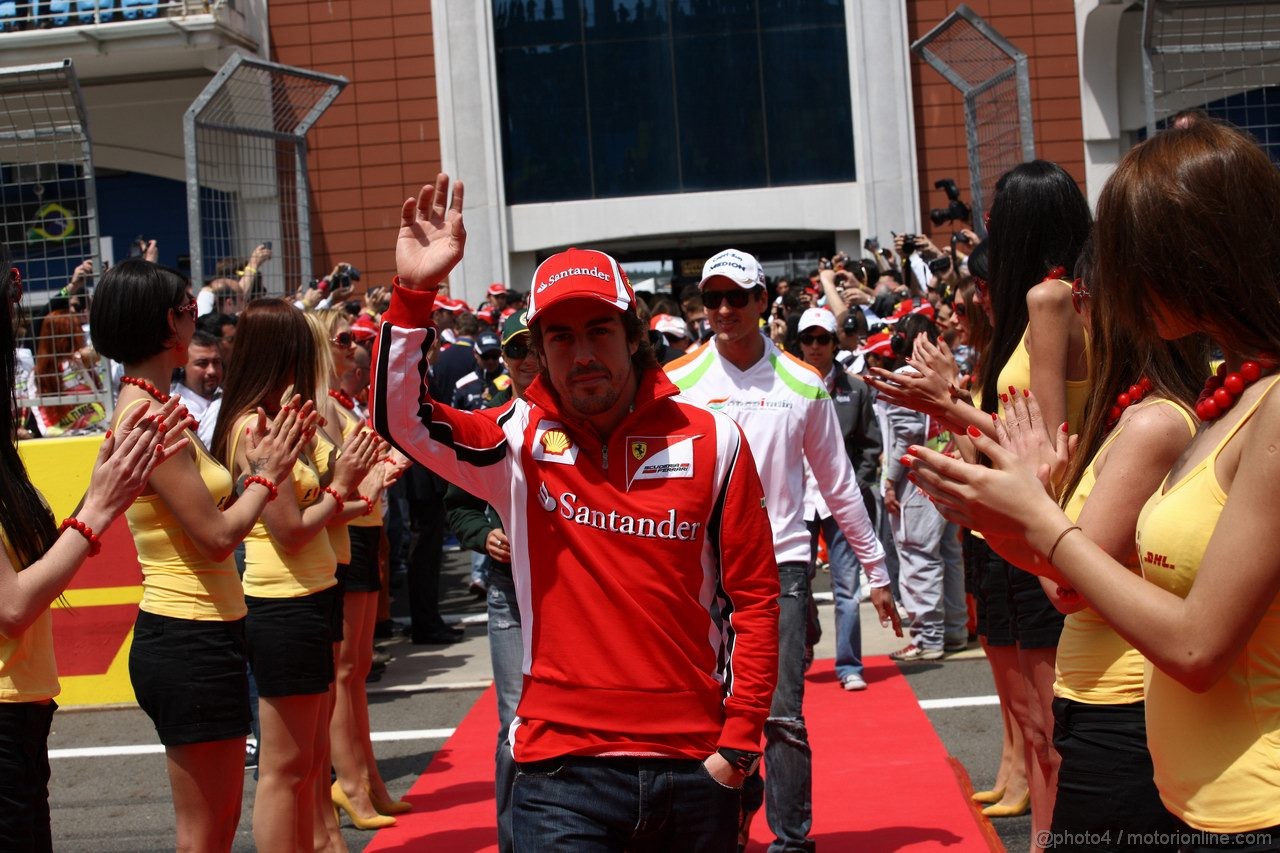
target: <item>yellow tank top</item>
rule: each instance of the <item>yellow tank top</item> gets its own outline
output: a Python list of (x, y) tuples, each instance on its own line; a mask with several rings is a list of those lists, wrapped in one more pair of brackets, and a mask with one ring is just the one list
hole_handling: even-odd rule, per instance
[[(1031, 364), (1027, 343), (1028, 327), (1023, 333), (1015, 350), (1011, 355), (999, 374), (997, 382), (997, 392), (1006, 392), (1010, 386), (1020, 389), (1031, 389)], [(1089, 395), (1090, 385), (1088, 379), (1065, 381), (1067, 421), (1071, 432), (1076, 433), (1083, 425), (1083, 413)], [(1090, 360), (1090, 351), (1088, 335), (1086, 330), (1084, 339), (1086, 360)], [(1069, 282), (1062, 282), (1070, 287)]]
[[(246, 612), (243, 592), (233, 557), (215, 563), (204, 556), (162, 498), (154, 493), (138, 497), (126, 511), (126, 517), (134, 542), (143, 576), (143, 597), (139, 608), (146, 612), (171, 618), (204, 621), (231, 621), (242, 618)], [(230, 472), (210, 456), (194, 433), (187, 431), (190, 447), (202, 482), (220, 513), (231, 503), (234, 485)], [(118, 415), (123, 418), (133, 403)]]
[[(1168, 810), (1193, 827), (1211, 832), (1236, 833), (1280, 825), (1280, 600), (1274, 599), (1251, 637), (1223, 677), (1204, 693), (1196, 693), (1149, 664), (1146, 669), (1147, 728), (1157, 787)], [(1173, 486), (1149, 498), (1139, 518), (1137, 546), (1145, 579), (1183, 598), (1188, 594), (1227, 497), (1216, 479), (1215, 464), (1220, 452), (1250, 418), (1280, 377), (1271, 378), (1270, 385), (1214, 450)]]
[[(337, 447), (318, 430), (316, 434), (315, 466), (322, 485), (327, 485), (332, 479), (332, 467), (337, 457)], [(351, 547), (348, 523), (330, 524), (326, 529), (338, 564), (349, 564), (351, 559)]]
[[(60, 689), (54, 652), (51, 609), (46, 608), (28, 628), (16, 637), (0, 636), (0, 702), (44, 702), (59, 694)], [(0, 528), (0, 541), (15, 574), (23, 568), (4, 531)]]
[[(1144, 700), (1144, 657), (1090, 607), (1066, 616), (1056, 655), (1055, 696), (1086, 704), (1101, 705), (1133, 704)], [(1064, 511), (1073, 523), (1077, 521), (1087, 498), (1096, 484), (1095, 468), (1092, 462), (1085, 470)], [(1192, 436), (1197, 428), (1191, 415), (1181, 406), (1170, 400), (1154, 400), (1144, 405), (1169, 405), (1184, 416)], [(1123, 430), (1123, 426), (1113, 432), (1095, 454), (1095, 460), (1105, 452)], [(1136, 562), (1128, 568), (1138, 573)]]
[[(264, 523), (259, 519), (245, 539), (245, 570), (243, 581), (245, 595), (257, 598), (292, 598), (305, 596), (328, 588), (336, 584), (336, 558), (328, 536), (323, 532), (318, 533), (297, 553), (289, 555), (271, 538)], [(293, 468), (291, 479), (295, 498), (301, 511), (317, 502), (322, 495), (319, 473), (309, 458), (299, 457)], [(236, 444), (253, 415), (241, 418), (232, 434), (232, 456), (236, 451)], [(283, 498), (285, 484), (280, 484)]]

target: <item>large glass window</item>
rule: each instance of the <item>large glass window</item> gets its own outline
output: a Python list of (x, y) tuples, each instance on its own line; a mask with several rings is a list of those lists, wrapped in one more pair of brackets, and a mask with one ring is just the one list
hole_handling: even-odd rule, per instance
[(855, 179), (847, 42), (843, 0), (493, 0), (507, 203), (521, 203), (848, 181)]

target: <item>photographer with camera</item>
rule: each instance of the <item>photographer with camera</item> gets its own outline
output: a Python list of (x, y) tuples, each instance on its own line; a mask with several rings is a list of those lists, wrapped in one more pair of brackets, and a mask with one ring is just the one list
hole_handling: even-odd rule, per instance
[[(260, 267), (272, 258), (272, 245), (270, 241), (258, 245), (252, 252), (247, 262), (238, 269), (238, 279), (222, 273), (206, 282), (196, 297), (198, 316), (212, 313), (216, 310), (228, 314), (236, 314), (243, 308), (255, 286), (260, 280)], [(235, 299), (218, 298), (224, 294)], [(154, 247), (148, 245), (148, 252)], [(224, 261), (219, 266), (226, 266)]]

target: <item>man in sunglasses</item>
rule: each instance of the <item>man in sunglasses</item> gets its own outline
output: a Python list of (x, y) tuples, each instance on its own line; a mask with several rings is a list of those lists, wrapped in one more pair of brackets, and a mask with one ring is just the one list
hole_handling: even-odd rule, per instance
[[(769, 851), (811, 851), (811, 754), (802, 709), (809, 581), (810, 537), (804, 518), (804, 462), (813, 472), (819, 491), (871, 581), (873, 601), (883, 621), (890, 620), (900, 637), (900, 624), (889, 590), (883, 549), (876, 536), (847, 455), (832, 451), (843, 444), (839, 423), (824, 381), (813, 369), (784, 352), (761, 333), (760, 322), (768, 304), (762, 267), (751, 254), (728, 248), (705, 262), (700, 287), (714, 336), (710, 342), (666, 367), (669, 376), (686, 397), (734, 417), (746, 435), (765, 490), (772, 530), (773, 550), (780, 570), (778, 683), (765, 727), (768, 821), (776, 837)], [(743, 842), (761, 795), (759, 776), (753, 776), (745, 796), (739, 842)]]
[(535, 270), (526, 312), (533, 352), (544, 367), (522, 397), (503, 409), (460, 412), (424, 396), (425, 354), (434, 340), (430, 320), (437, 285), (463, 257), (462, 186), (448, 203), (448, 177), (444, 174), (404, 204), (396, 251), (398, 279), (381, 331), (374, 377), (374, 425), (392, 444), (496, 508), (506, 531), (523, 626), (523, 686), (509, 738), (517, 769), (512, 796), (512, 837), (518, 850), (647, 848), (731, 852), (735, 846), (740, 784), (759, 759), (759, 742), (777, 672), (777, 580), (761, 486), (742, 432), (730, 418), (684, 400), (655, 362), (629, 281), (615, 260), (602, 252), (572, 249), (552, 255)]
[(473, 350), (477, 369), (456, 381), (452, 403), (453, 407), (465, 411), (471, 411), (482, 407), (497, 394), (509, 390), (511, 381), (501, 359), (502, 345), (497, 335), (485, 331), (476, 337)]

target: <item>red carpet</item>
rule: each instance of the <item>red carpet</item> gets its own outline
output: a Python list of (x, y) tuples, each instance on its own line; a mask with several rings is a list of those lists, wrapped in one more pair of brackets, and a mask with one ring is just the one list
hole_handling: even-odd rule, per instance
[[(814, 759), (814, 837), (820, 851), (853, 851), (946, 850), (958, 853), (982, 853), (1002, 849), (970, 804), (947, 753), (897, 666), (884, 657), (868, 658), (865, 676), (871, 688), (863, 694), (850, 694), (838, 688), (830, 660), (816, 662), (807, 678), (805, 708)], [(486, 691), (407, 795), (416, 811), (398, 818), (398, 826), (379, 831), (365, 851), (431, 850), (435, 853), (474, 853), (496, 849), (492, 785), (492, 765), (497, 726), (494, 690)], [(756, 816), (749, 851), (762, 853), (772, 838), (763, 811)]]

